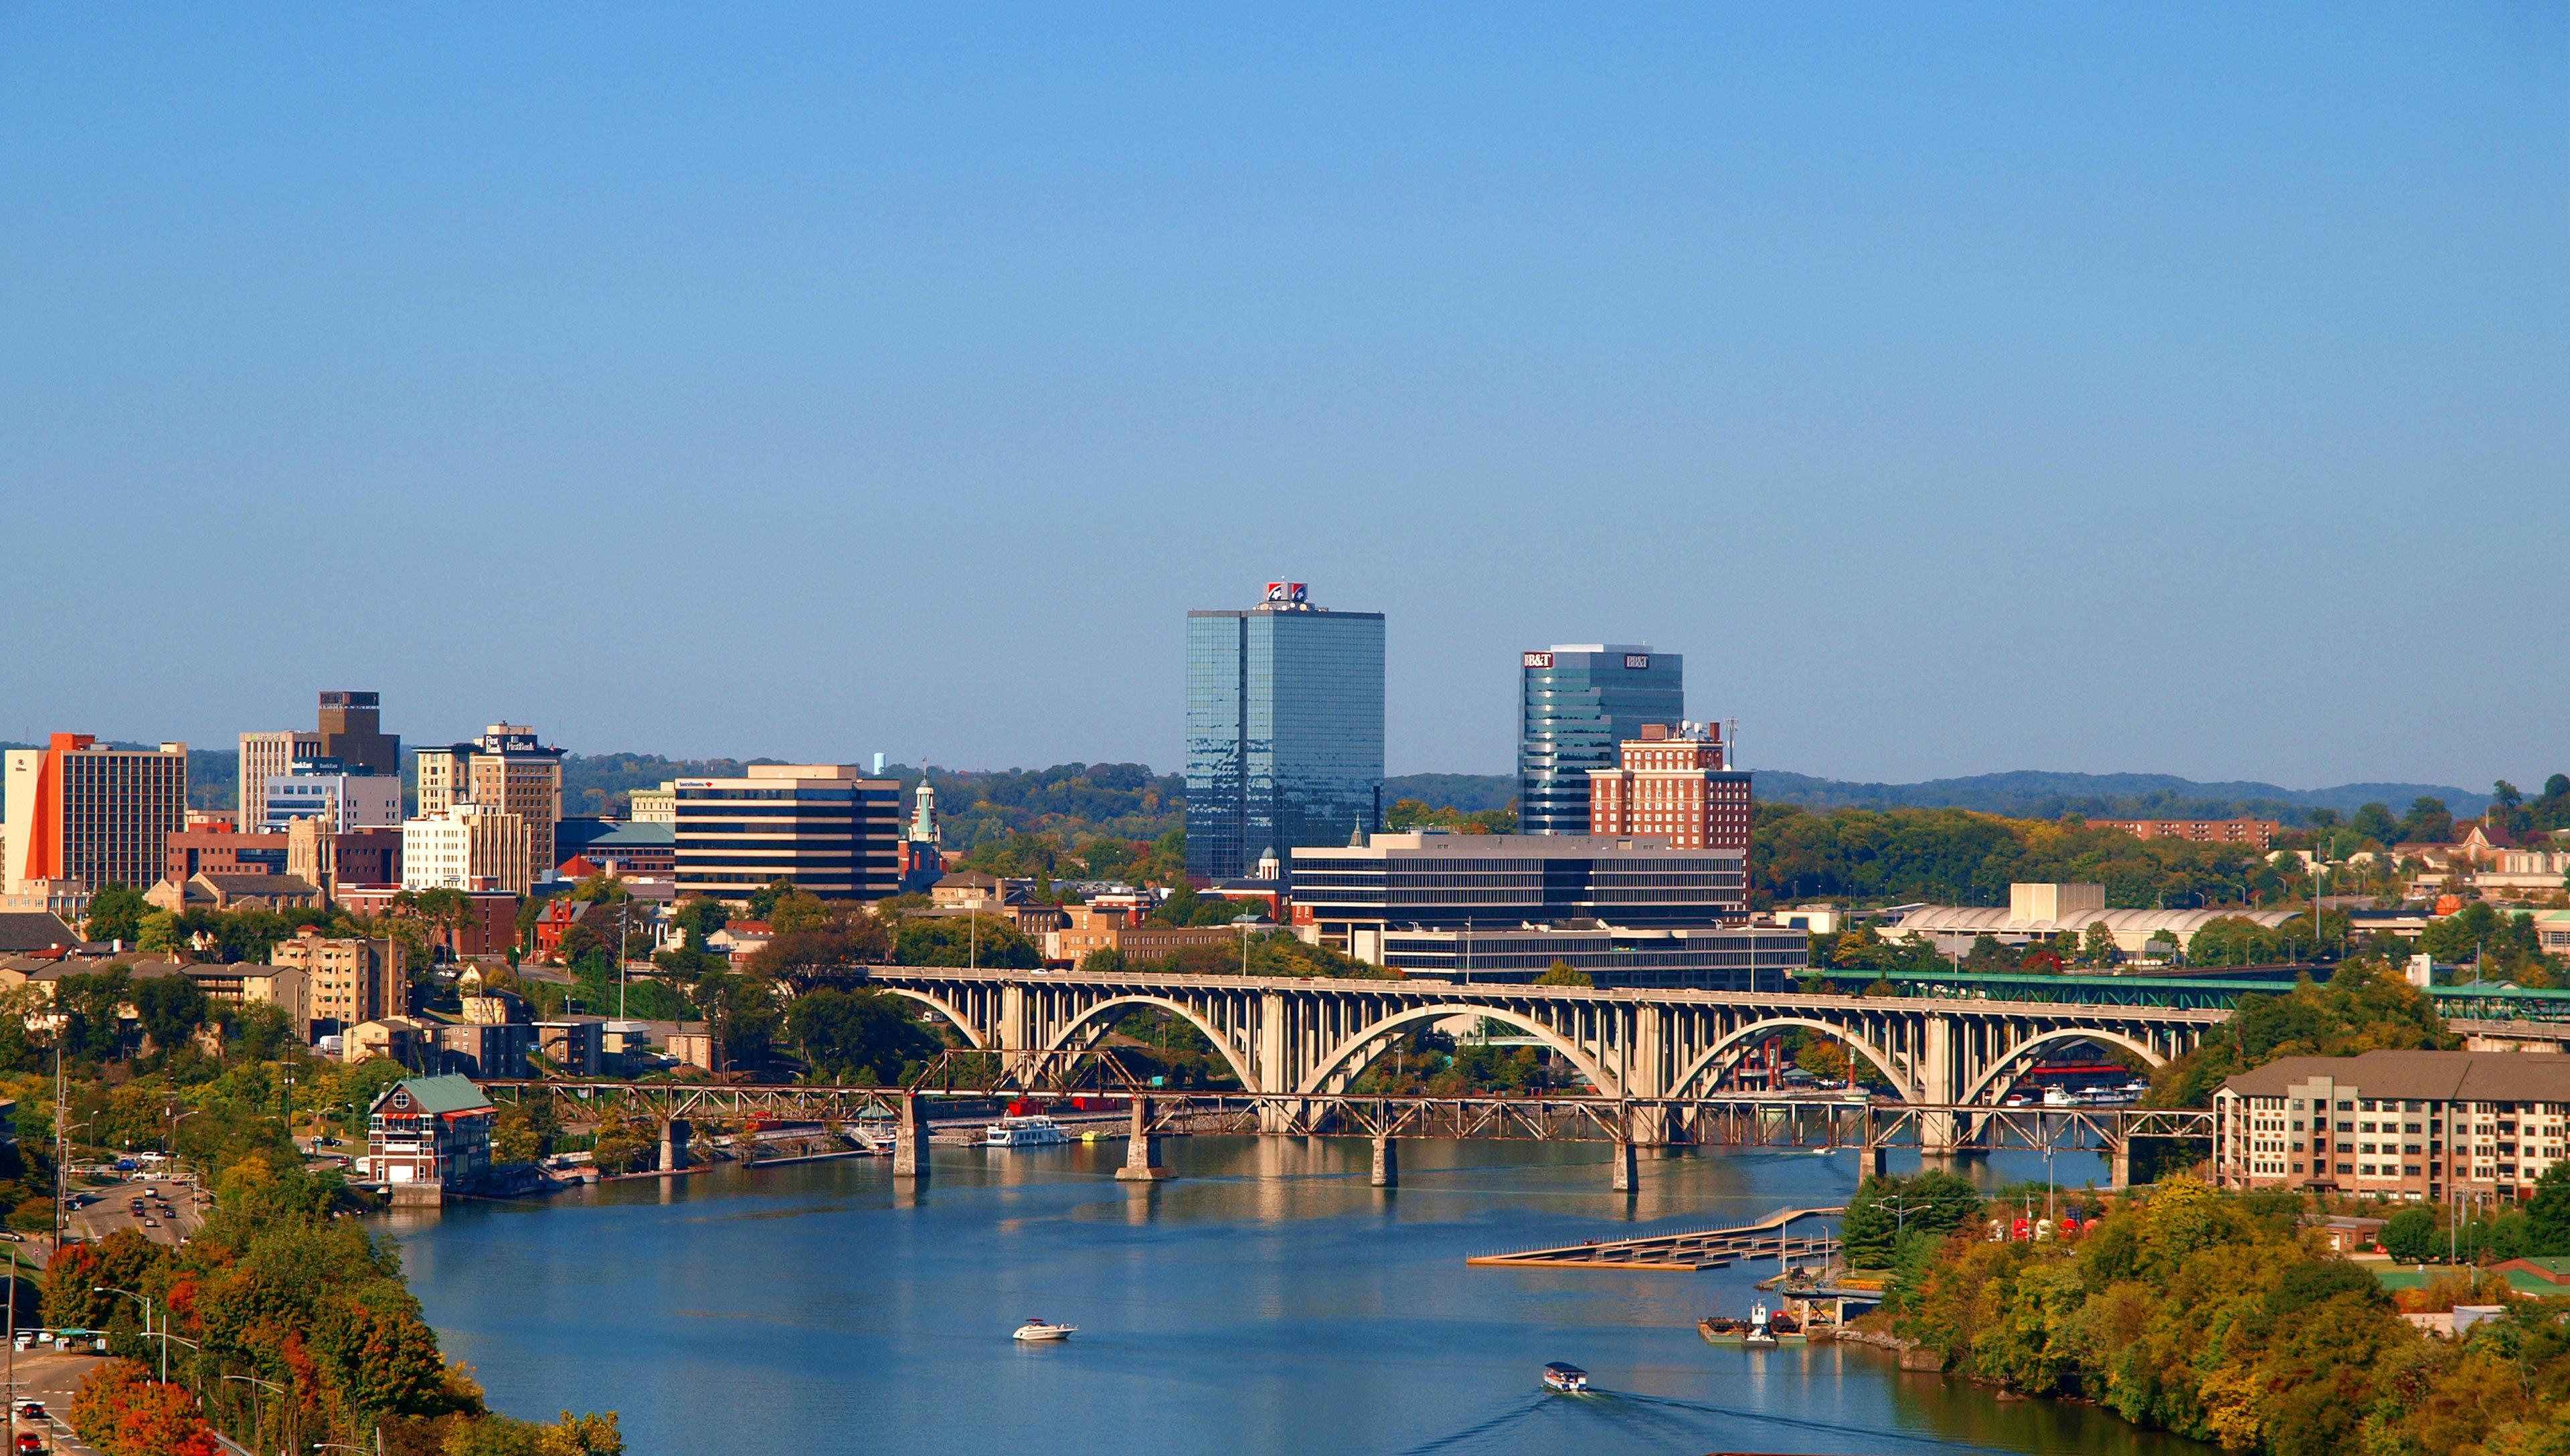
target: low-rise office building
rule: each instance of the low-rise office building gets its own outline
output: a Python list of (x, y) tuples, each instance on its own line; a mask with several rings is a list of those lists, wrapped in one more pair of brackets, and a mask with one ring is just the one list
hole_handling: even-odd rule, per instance
[(1346, 848), (1294, 850), (1290, 882), (1293, 925), (1306, 938), (1382, 964), (1382, 937), (1390, 929), (1469, 929), (1481, 926), (1606, 924), (1630, 928), (1704, 928), (1747, 923), (1746, 854), (1735, 850), (1683, 850), (1659, 836), (1464, 836), (1422, 831), (1364, 836)]
[(2288, 1057), (2228, 1079), (2215, 1096), (2214, 1162), (2221, 1182), (2231, 1188), (2287, 1187), (2407, 1201), (2441, 1202), (2463, 1194), (2513, 1201), (2529, 1196), (2543, 1172), (2570, 1155), (2570, 1055), (2553, 1052), (2376, 1051), (2350, 1058)]
[(194, 825), (166, 836), (162, 879), (182, 885), (199, 873), (231, 874), (286, 874), (288, 836), (257, 833), (239, 833), (225, 823), (210, 825)]
[(1765, 992), (1792, 991), (1792, 977), (1809, 964), (1809, 935), (1803, 930), (1763, 926), (1645, 929), (1599, 926), (1451, 929), (1388, 928), (1381, 932), (1380, 964), (1409, 974), (1470, 982), (1530, 982), (1559, 962), (1585, 974), (1600, 988), (1680, 988)]
[(875, 901), (890, 898), (899, 891), (899, 784), (895, 780), (866, 778), (850, 765), (749, 765), (743, 777), (676, 780), (675, 858), (677, 894), (744, 904), (762, 887), (782, 879), (823, 900)]

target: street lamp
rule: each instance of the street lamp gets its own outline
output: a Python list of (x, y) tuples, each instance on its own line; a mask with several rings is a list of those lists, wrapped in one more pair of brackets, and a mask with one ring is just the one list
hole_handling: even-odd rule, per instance
[(1247, 913), (1234, 917), (1231, 923), (1241, 929), (1241, 974), (1245, 977), (1249, 975), (1248, 960), (1249, 938), (1251, 927), (1259, 922), (1260, 917), (1253, 913)]
[(260, 1440), (261, 1425), (258, 1413), (257, 1391), (260, 1386), (275, 1391), (281, 1396), (285, 1394), (284, 1386), (253, 1376), (229, 1374), (222, 1374), (220, 1379), (241, 1381), (252, 1386), (250, 1394), (252, 1422), (251, 1436), (253, 1446)]
[[(108, 1286), (93, 1286), (95, 1292), (105, 1292), (135, 1298), (144, 1310), (144, 1337), (148, 1340), (154, 1337), (153, 1322), (153, 1304), (149, 1298), (130, 1290)], [(161, 1347), (160, 1379), (162, 1383), (167, 1383), (168, 1340), (164, 1330)]]

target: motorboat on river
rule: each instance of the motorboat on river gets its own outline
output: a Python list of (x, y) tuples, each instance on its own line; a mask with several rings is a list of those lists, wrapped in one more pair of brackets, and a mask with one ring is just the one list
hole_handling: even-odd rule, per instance
[(1585, 1393), (1589, 1388), (1589, 1377), (1584, 1369), (1562, 1362), (1550, 1362), (1545, 1365), (1542, 1374), (1543, 1383), (1548, 1389), (1563, 1393)]
[(1068, 1133), (1050, 1117), (1039, 1115), (1007, 1116), (987, 1127), (985, 1146), (1017, 1148), (1055, 1146), (1069, 1143), (1071, 1139)]
[(1076, 1325), (1053, 1323), (1041, 1318), (1031, 1317), (1014, 1331), (1013, 1337), (1019, 1341), (1036, 1342), (1047, 1342), (1064, 1340), (1076, 1331)]

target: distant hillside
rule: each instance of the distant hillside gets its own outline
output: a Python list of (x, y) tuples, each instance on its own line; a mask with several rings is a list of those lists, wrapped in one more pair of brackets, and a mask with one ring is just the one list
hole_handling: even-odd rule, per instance
[(2347, 816), (2366, 803), (2380, 803), (2398, 815), (2420, 796), (2441, 799), (2457, 817), (2479, 815), (2489, 798), (2457, 787), (2427, 784), (2365, 783), (2299, 791), (2261, 782), (2199, 782), (2167, 775), (2070, 773), (2022, 771), (1905, 784), (1861, 783), (1818, 778), (1777, 770), (1760, 770), (1757, 775), (1757, 797), (1763, 802), (1798, 804), (1814, 808), (1863, 807), (1956, 808), (2020, 818), (2053, 819), (2070, 812), (2093, 818), (2222, 818), (2250, 815), (2299, 824), (2310, 809), (2329, 808)]
[[(2440, 799), (2457, 818), (2480, 815), (2489, 796), (2448, 785), (2368, 782), (2302, 791), (2256, 781), (2202, 782), (2166, 775), (2019, 771), (1906, 784), (1843, 781), (1763, 768), (1757, 771), (1757, 797), (1763, 802), (1830, 808), (1957, 808), (2018, 818), (2053, 819), (2070, 812), (2093, 818), (2218, 818), (2251, 815), (2300, 824), (2311, 809), (2330, 808), (2344, 816), (2374, 802), (2400, 815), (2420, 796)], [(1040, 770), (972, 771), (929, 770), (954, 845), (1025, 832), (1088, 833), (1147, 841), (1182, 823), (1183, 778), (1136, 764), (1068, 764)], [(623, 815), (632, 791), (677, 777), (737, 776), (745, 764), (778, 760), (679, 760), (645, 753), (569, 754), (564, 761), (566, 813)], [(1386, 779), (1385, 805), (1407, 798), (1468, 813), (1505, 808), (1517, 797), (1514, 775), (1420, 773)], [(202, 809), (234, 806), (237, 753), (231, 749), (191, 748), (191, 801)], [(916, 767), (887, 767), (907, 791), (921, 776)]]
[(1484, 775), (1425, 773), (1386, 778), (1382, 797), (1387, 807), (1402, 799), (1414, 799), (1435, 807), (1451, 808), (1470, 813), (1505, 808), (1517, 798), (1518, 780), (1512, 775)]

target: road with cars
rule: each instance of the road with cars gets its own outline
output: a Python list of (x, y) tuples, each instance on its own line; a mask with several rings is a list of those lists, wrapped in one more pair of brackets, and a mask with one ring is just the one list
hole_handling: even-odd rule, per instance
[(137, 1232), (156, 1243), (176, 1246), (195, 1234), (211, 1201), (194, 1184), (166, 1176), (135, 1174), (111, 1185), (75, 1190), (75, 1205), (66, 1212), (72, 1237), (95, 1242), (125, 1229)]
[[(95, 1449), (77, 1440), (67, 1423), (73, 1395), (90, 1371), (106, 1361), (104, 1356), (21, 1350), (14, 1355), (16, 1387), (10, 1398), (21, 1410), (16, 1426), (21, 1443), (30, 1431), (41, 1437), (41, 1451), (70, 1453), (74, 1456), (95, 1456)], [(41, 1415), (29, 1416), (24, 1407), (31, 1400), (43, 1409)]]

